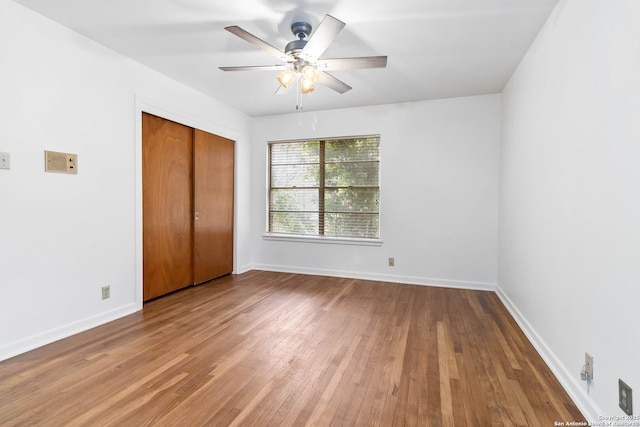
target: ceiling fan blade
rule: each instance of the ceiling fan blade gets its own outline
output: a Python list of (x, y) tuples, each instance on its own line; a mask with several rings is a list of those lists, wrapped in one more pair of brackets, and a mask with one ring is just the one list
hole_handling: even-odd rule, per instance
[(299, 56), (308, 61), (316, 61), (328, 47), (340, 31), (344, 28), (346, 24), (330, 15), (327, 14), (319, 25), (316, 30), (311, 36)]
[(295, 60), (292, 56), (287, 54), (283, 52), (259, 38), (250, 33), (238, 26), (230, 26), (225, 28), (226, 30), (248, 42), (253, 44), (257, 46), (273, 56), (285, 62), (292, 62)]
[(387, 63), (387, 56), (370, 56), (368, 57), (359, 57), (339, 58), (335, 58), (319, 60), (316, 63), (318, 70), (345, 70), (371, 68), (385, 68)]
[(283, 70), (287, 69), (287, 65), (266, 65), (262, 66), (239, 66), (223, 67), (219, 67), (220, 70), (227, 71), (250, 71), (263, 70), (272, 71)]
[(319, 82), (341, 94), (343, 94), (353, 88), (340, 80), (325, 72), (319, 72)]

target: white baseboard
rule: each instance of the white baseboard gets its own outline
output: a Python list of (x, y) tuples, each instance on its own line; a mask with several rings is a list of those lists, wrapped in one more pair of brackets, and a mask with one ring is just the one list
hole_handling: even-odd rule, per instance
[(253, 269), (251, 265), (246, 265), (242, 266), (238, 266), (236, 271), (235, 269), (232, 274), (240, 274), (245, 273)]
[(137, 304), (131, 303), (78, 321), (49, 330), (0, 346), (0, 361), (7, 359), (59, 340), (93, 328), (133, 313), (142, 309)]
[(554, 353), (540, 336), (515, 305), (500, 287), (496, 285), (496, 293), (519, 326), (539, 354), (551, 370), (560, 383), (582, 413), (587, 419), (587, 421), (594, 422), (598, 420), (598, 415), (604, 413), (589, 397), (567, 368), (559, 360)]
[(464, 289), (491, 291), (495, 291), (497, 284), (489, 283), (453, 280), (397, 275), (352, 271), (347, 271), (311, 268), (261, 264), (259, 265), (253, 265), (251, 269), (256, 270), (262, 270), (280, 272), (340, 277), (367, 280), (419, 285)]

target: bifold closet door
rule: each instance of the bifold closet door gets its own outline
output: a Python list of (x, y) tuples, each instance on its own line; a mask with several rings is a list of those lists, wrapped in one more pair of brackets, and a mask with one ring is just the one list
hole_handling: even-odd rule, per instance
[(193, 284), (193, 257), (192, 252), (193, 218), (193, 129), (177, 123), (151, 115), (143, 113), (142, 122), (143, 228), (143, 299), (147, 300)]
[(234, 141), (196, 129), (195, 128), (194, 133), (194, 209), (195, 213), (194, 230), (194, 282), (198, 284), (231, 273), (233, 269), (233, 216), (234, 208), (233, 203), (234, 197)]

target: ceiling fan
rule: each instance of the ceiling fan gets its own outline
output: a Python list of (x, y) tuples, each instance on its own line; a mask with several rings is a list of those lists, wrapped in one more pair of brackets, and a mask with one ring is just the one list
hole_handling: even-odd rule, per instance
[(332, 16), (327, 14), (312, 35), (312, 25), (306, 22), (294, 22), (291, 26), (291, 30), (298, 39), (288, 43), (283, 52), (238, 26), (228, 26), (226, 30), (248, 42), (257, 46), (283, 62), (279, 65), (250, 66), (218, 67), (224, 71), (271, 70), (282, 70), (277, 79), (280, 83), (278, 90), (282, 87), (287, 88), (294, 82), (300, 82), (300, 92), (304, 94), (312, 92), (315, 88), (315, 82), (320, 83), (342, 94), (353, 88), (331, 75), (326, 71), (386, 67), (387, 61), (387, 56), (375, 56), (321, 59), (319, 58), (346, 24)]

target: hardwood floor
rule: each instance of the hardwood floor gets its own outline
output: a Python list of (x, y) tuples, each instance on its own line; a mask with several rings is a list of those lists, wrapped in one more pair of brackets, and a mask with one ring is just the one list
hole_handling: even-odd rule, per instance
[(229, 276), (149, 302), (140, 312), (0, 363), (0, 425), (93, 426), (121, 425), (218, 426), (298, 426), (302, 425), (371, 426), (453, 425), (458, 426), (552, 426), (555, 421), (582, 421), (583, 417), (493, 293), (271, 272), (252, 271), (238, 276)]

